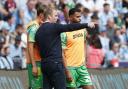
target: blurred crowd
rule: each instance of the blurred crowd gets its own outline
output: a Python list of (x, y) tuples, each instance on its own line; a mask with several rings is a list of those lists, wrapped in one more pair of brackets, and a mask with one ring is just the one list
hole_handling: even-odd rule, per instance
[(87, 60), (86, 63), (88, 68), (96, 68), (119, 67), (119, 63), (122, 62), (128, 63), (128, 0), (0, 0), (0, 69), (5, 69), (9, 70), (18, 69), (25, 69), (26, 67), (26, 57), (27, 37), (26, 28), (25, 28), (28, 23), (36, 18), (36, 11), (35, 6), (37, 2), (40, 2), (50, 7), (51, 8), (57, 8), (58, 12), (58, 23), (64, 24), (68, 24), (69, 23), (68, 12), (71, 8), (78, 8), (80, 9), (82, 14), (81, 19), (81, 23), (87, 23), (91, 21), (95, 21), (97, 22), (95, 30), (95, 34), (90, 31), (88, 34), (88, 39), (86, 56)]

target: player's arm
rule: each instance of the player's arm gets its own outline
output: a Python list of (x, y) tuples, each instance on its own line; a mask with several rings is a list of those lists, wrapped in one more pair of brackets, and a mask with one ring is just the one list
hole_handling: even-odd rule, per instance
[(94, 24), (96, 23), (90, 22), (90, 23), (86, 24), (88, 23), (82, 23), (84, 24), (78, 23), (66, 24), (67, 25), (63, 24), (55, 24), (55, 29), (57, 30), (54, 30), (60, 33), (63, 32), (68, 32), (82, 29), (87, 28), (94, 28), (96, 26)]
[[(28, 62), (30, 62), (30, 55), (29, 54), (28, 47), (27, 45), (26, 51), (26, 55), (25, 55), (27, 59)], [(27, 42), (27, 44), (28, 44), (28, 43)]]
[(6, 16), (9, 14), (8, 11), (6, 11), (1, 5), (0, 7), (0, 13), (4, 14)]
[(67, 63), (65, 55), (65, 53), (64, 49), (66, 48), (67, 38), (66, 33), (61, 33), (61, 38), (62, 50), (63, 64), (65, 68), (65, 72), (67, 80), (71, 82), (72, 80), (71, 74), (70, 73), (68, 69), (67, 68)]
[(38, 73), (36, 63), (34, 56), (34, 50), (35, 36), (37, 27), (36, 26), (32, 26), (28, 28), (28, 53), (30, 60), (32, 64), (32, 71), (34, 76), (37, 76)]
[(72, 82), (72, 77), (69, 70), (67, 68), (67, 62), (65, 56), (64, 50), (62, 50), (63, 63), (63, 64), (65, 68), (66, 79), (70, 82)]
[(31, 63), (32, 61), (32, 66), (35, 67), (36, 65), (36, 64), (34, 57), (34, 53), (33, 55), (34, 51), (34, 48), (33, 50), (34, 46), (34, 43), (30, 42), (28, 42), (28, 52), (30, 57)]

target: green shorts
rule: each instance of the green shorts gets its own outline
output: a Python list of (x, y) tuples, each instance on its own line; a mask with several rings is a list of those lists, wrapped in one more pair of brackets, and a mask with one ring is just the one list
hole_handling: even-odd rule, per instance
[(89, 74), (86, 67), (85, 66), (81, 66), (79, 67), (68, 67), (68, 69), (70, 72), (73, 79), (73, 81), (71, 82), (67, 81), (67, 87), (72, 88), (84, 86), (88, 85), (92, 85), (92, 82)]
[(27, 66), (28, 70), (29, 84), (29, 88), (30, 87), (33, 89), (40, 89), (41, 88), (43, 83), (42, 82), (42, 78), (41, 67), (41, 63), (40, 62), (36, 62), (36, 64), (38, 68), (38, 76), (36, 77), (33, 76), (32, 71), (32, 64), (28, 64)]

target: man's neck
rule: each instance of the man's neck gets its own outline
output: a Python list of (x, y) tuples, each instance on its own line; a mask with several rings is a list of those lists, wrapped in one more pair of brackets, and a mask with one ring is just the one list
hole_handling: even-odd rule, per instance
[(38, 19), (40, 18), (36, 18), (36, 22), (39, 24), (41, 24), (40, 20)]
[(48, 22), (52, 22), (48, 19), (44, 21), (44, 23)]

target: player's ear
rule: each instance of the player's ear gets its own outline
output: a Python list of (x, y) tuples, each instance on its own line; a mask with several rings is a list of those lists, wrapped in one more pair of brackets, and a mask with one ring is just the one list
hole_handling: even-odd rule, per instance
[(39, 17), (42, 18), (44, 18), (44, 14), (42, 13), (40, 13)]
[(51, 15), (48, 15), (48, 19), (50, 20), (51, 19)]

